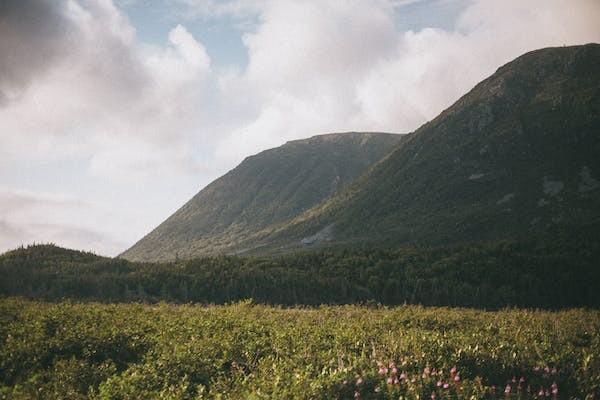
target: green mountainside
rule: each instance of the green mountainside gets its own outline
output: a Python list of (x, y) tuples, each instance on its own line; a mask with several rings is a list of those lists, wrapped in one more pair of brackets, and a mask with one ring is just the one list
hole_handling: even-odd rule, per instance
[(203, 189), (179, 210), (121, 256), (127, 259), (140, 261), (188, 258), (208, 253), (229, 252), (239, 249), (242, 242), (255, 233), (274, 225), (285, 223), (338, 192), (361, 174), (370, 166), (384, 157), (402, 139), (402, 135), (379, 133), (358, 133), (353, 132), (317, 136), (303, 140), (291, 141), (280, 147), (268, 150), (247, 158), (237, 167)]
[(334, 244), (444, 244), (536, 235), (552, 229), (578, 230), (585, 226), (598, 226), (600, 217), (600, 44), (544, 49), (529, 53), (502, 67), (433, 120), (407, 136), (387, 158), (376, 165), (346, 190), (274, 232), (264, 232), (256, 246), (268, 245), (271, 251)]
[(264, 254), (334, 246), (442, 245), (524, 238), (552, 231), (596, 231), (600, 221), (600, 44), (542, 49), (528, 53), (503, 66), (433, 120), (408, 135), (359, 134), (327, 135), (293, 142), (248, 158), (238, 167), (208, 186), (160, 226), (123, 254), (126, 259), (152, 261), (219, 253), (234, 254)]

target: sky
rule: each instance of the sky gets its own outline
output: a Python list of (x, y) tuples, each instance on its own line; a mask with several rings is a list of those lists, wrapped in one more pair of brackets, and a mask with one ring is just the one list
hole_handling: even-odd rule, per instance
[(240, 163), (245, 157), (292, 140), (329, 132), (360, 131), (410, 132), (434, 117), (502, 65), (528, 51), (545, 47), (600, 42), (600, 0), (5, 0), (0, 1), (0, 252), (23, 244), (50, 243), (111, 256), (120, 254), (170, 215), (207, 184)]

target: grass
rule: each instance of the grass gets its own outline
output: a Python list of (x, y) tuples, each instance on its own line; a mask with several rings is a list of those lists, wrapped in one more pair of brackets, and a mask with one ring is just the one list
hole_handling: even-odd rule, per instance
[(505, 310), (493, 312), (451, 308), (338, 306), (287, 309), (257, 305), (249, 301), (223, 306), (120, 304), (116, 305), (64, 303), (52, 304), (5, 298), (0, 305), (0, 398), (21, 399), (87, 399), (325, 399), (546, 398), (597, 398), (600, 393), (600, 312), (578, 309), (556, 312), (525, 310)]

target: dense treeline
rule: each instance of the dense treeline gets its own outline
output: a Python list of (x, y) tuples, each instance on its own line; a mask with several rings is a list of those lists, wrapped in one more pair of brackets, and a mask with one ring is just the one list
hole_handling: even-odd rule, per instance
[(374, 302), (391, 305), (404, 303), (430, 305), (496, 308), (511, 306), (555, 309), (569, 307), (600, 307), (600, 297), (596, 294), (600, 286), (600, 247), (595, 241), (574, 239), (568, 240), (531, 240), (446, 248), (420, 248), (344, 250), (321, 251), (268, 258), (219, 256), (162, 264), (134, 263), (121, 259), (112, 259), (46, 245), (19, 249), (0, 256), (0, 296), (19, 296), (54, 301), (66, 298), (106, 302), (155, 301), (209, 303), (219, 304), (250, 298), (261, 303), (287, 305), (337, 304)]

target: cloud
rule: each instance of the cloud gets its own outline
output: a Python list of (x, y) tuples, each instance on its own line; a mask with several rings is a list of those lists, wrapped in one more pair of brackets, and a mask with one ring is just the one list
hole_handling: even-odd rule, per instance
[[(106, 178), (114, 180), (114, 163), (122, 166), (118, 179), (137, 178), (141, 169), (148, 169), (150, 158), (132, 157), (127, 153), (135, 153), (137, 147), (166, 150), (164, 155), (175, 154), (179, 160), (179, 149), (187, 147), (196, 137), (201, 123), (202, 93), (210, 68), (210, 60), (203, 46), (180, 24), (169, 32), (169, 44), (164, 47), (145, 45), (136, 40), (135, 31), (128, 21), (109, 0), (89, 0), (84, 1), (26, 2), (9, 6), (8, 25), (0, 24), (8, 34), (1, 39), (2, 49), (18, 48), (17, 57), (2, 57), (11, 60), (6, 71), (0, 71), (3, 97), (13, 99), (18, 90), (18, 101), (10, 101), (0, 112), (0, 124), (3, 128), (3, 152), (8, 158), (26, 152), (31, 156), (47, 157), (50, 152), (57, 156), (87, 155), (92, 161), (91, 173), (103, 175), (104, 171), (97, 159), (106, 158), (108, 152), (113, 164), (106, 166)], [(69, 29), (33, 28), (38, 20), (47, 21), (48, 26), (65, 25)], [(28, 54), (52, 55), (31, 60)], [(198, 162), (190, 157), (186, 160), (190, 165)], [(160, 163), (169, 164), (169, 158), (163, 158)], [(137, 166), (132, 160), (143, 160)], [(123, 145), (130, 145), (125, 152)]]
[[(249, 63), (245, 70), (221, 79), (222, 96), (236, 100), (234, 93), (245, 93), (243, 103), (236, 106), (245, 110), (246, 120), (230, 130), (217, 152), (219, 158), (239, 159), (243, 154), (323, 131), (370, 130), (410, 132), (434, 117), (501, 65), (528, 51), (543, 47), (577, 44), (600, 40), (597, 22), (600, 17), (600, 3), (594, 0), (579, 0), (575, 3), (564, 0), (533, 0), (525, 2), (514, 0), (498, 2), (480, 0), (467, 3), (451, 30), (424, 27), (417, 31), (399, 31), (395, 22), (412, 1), (293, 1), (263, 1), (258, 25), (243, 37), (248, 50)], [(452, 0), (437, 0), (428, 5), (433, 9)]]
[(581, 0), (574, 3), (560, 0), (532, 0), (527, 2), (515, 1), (477, 1), (465, 9), (456, 24), (456, 29), (450, 32), (438, 29), (424, 29), (417, 32), (409, 31), (400, 35), (397, 45), (396, 57), (379, 62), (357, 86), (357, 96), (365, 116), (373, 126), (401, 131), (408, 131), (433, 118), (469, 90), (477, 83), (493, 73), (497, 68), (528, 51), (544, 47), (579, 44), (600, 40), (600, 30), (595, 22), (600, 18), (600, 3), (592, 0)]
[(101, 227), (86, 226), (84, 222), (86, 213), (95, 212), (94, 206), (77, 199), (42, 193), (36, 193), (6, 188), (0, 188), (0, 251), (18, 247), (23, 244), (36, 242), (41, 243), (53, 242), (66, 247), (100, 251), (106, 254), (116, 254), (126, 243), (115, 240), (112, 234), (107, 232)]
[(58, 7), (49, 0), (5, 0), (0, 3), (0, 54), (4, 55), (0, 59), (0, 107), (19, 98), (24, 90), (30, 85), (32, 81), (39, 77), (54, 63), (67, 54), (70, 44), (69, 32), (73, 27), (70, 21), (64, 16), (62, 7)]
[[(377, 60), (392, 56), (397, 37), (390, 5), (382, 1), (367, 2), (354, 0), (349, 1), (301, 2), (284, 0), (265, 3), (260, 16), (260, 23), (254, 31), (244, 35), (243, 40), (248, 49), (249, 62), (245, 71), (221, 78), (220, 95), (236, 102), (235, 107), (246, 110), (240, 115), (251, 116), (231, 129), (217, 150), (217, 159), (238, 160), (242, 155), (280, 144), (288, 140), (328, 131), (368, 129), (360, 120), (361, 109), (355, 100), (357, 84)], [(246, 93), (241, 104), (234, 93)]]
[[(212, 71), (211, 80), (219, 85), (210, 98), (216, 109), (198, 130), (218, 132), (218, 138), (203, 145), (212, 155), (213, 163), (221, 168), (230, 167), (245, 156), (286, 141), (326, 131), (371, 130), (409, 132), (435, 116), (502, 64), (527, 51), (546, 46), (583, 43), (599, 39), (595, 21), (600, 6), (596, 1), (580, 0), (576, 6), (560, 0), (522, 2), (514, 0), (500, 2), (443, 0), (423, 1), (348, 1), (232, 0), (224, 1), (202, 0), (172, 0), (185, 5), (186, 15), (204, 20), (229, 17), (246, 20), (251, 23), (242, 39), (248, 53), (248, 66), (224, 71)], [(398, 22), (411, 16), (407, 7), (416, 5), (433, 9), (463, 7), (457, 21), (445, 24), (454, 28), (448, 30), (424, 27), (418, 30), (401, 31)]]
[[(0, 50), (4, 56), (0, 58), (0, 170), (0, 184), (14, 188), (3, 192), (0, 201), (0, 250), (12, 247), (22, 242), (51, 241), (64, 245), (96, 250), (104, 254), (115, 255), (124, 249), (182, 201), (204, 178), (210, 166), (208, 152), (195, 150), (209, 145), (215, 134), (201, 129), (207, 92), (210, 88), (211, 61), (203, 45), (182, 25), (173, 26), (164, 45), (142, 43), (137, 38), (135, 29), (121, 11), (109, 0), (38, 0), (0, 2)], [(88, 206), (52, 200), (56, 193), (84, 201)], [(28, 187), (27, 196), (16, 195)], [(172, 191), (176, 181), (182, 187)]]

